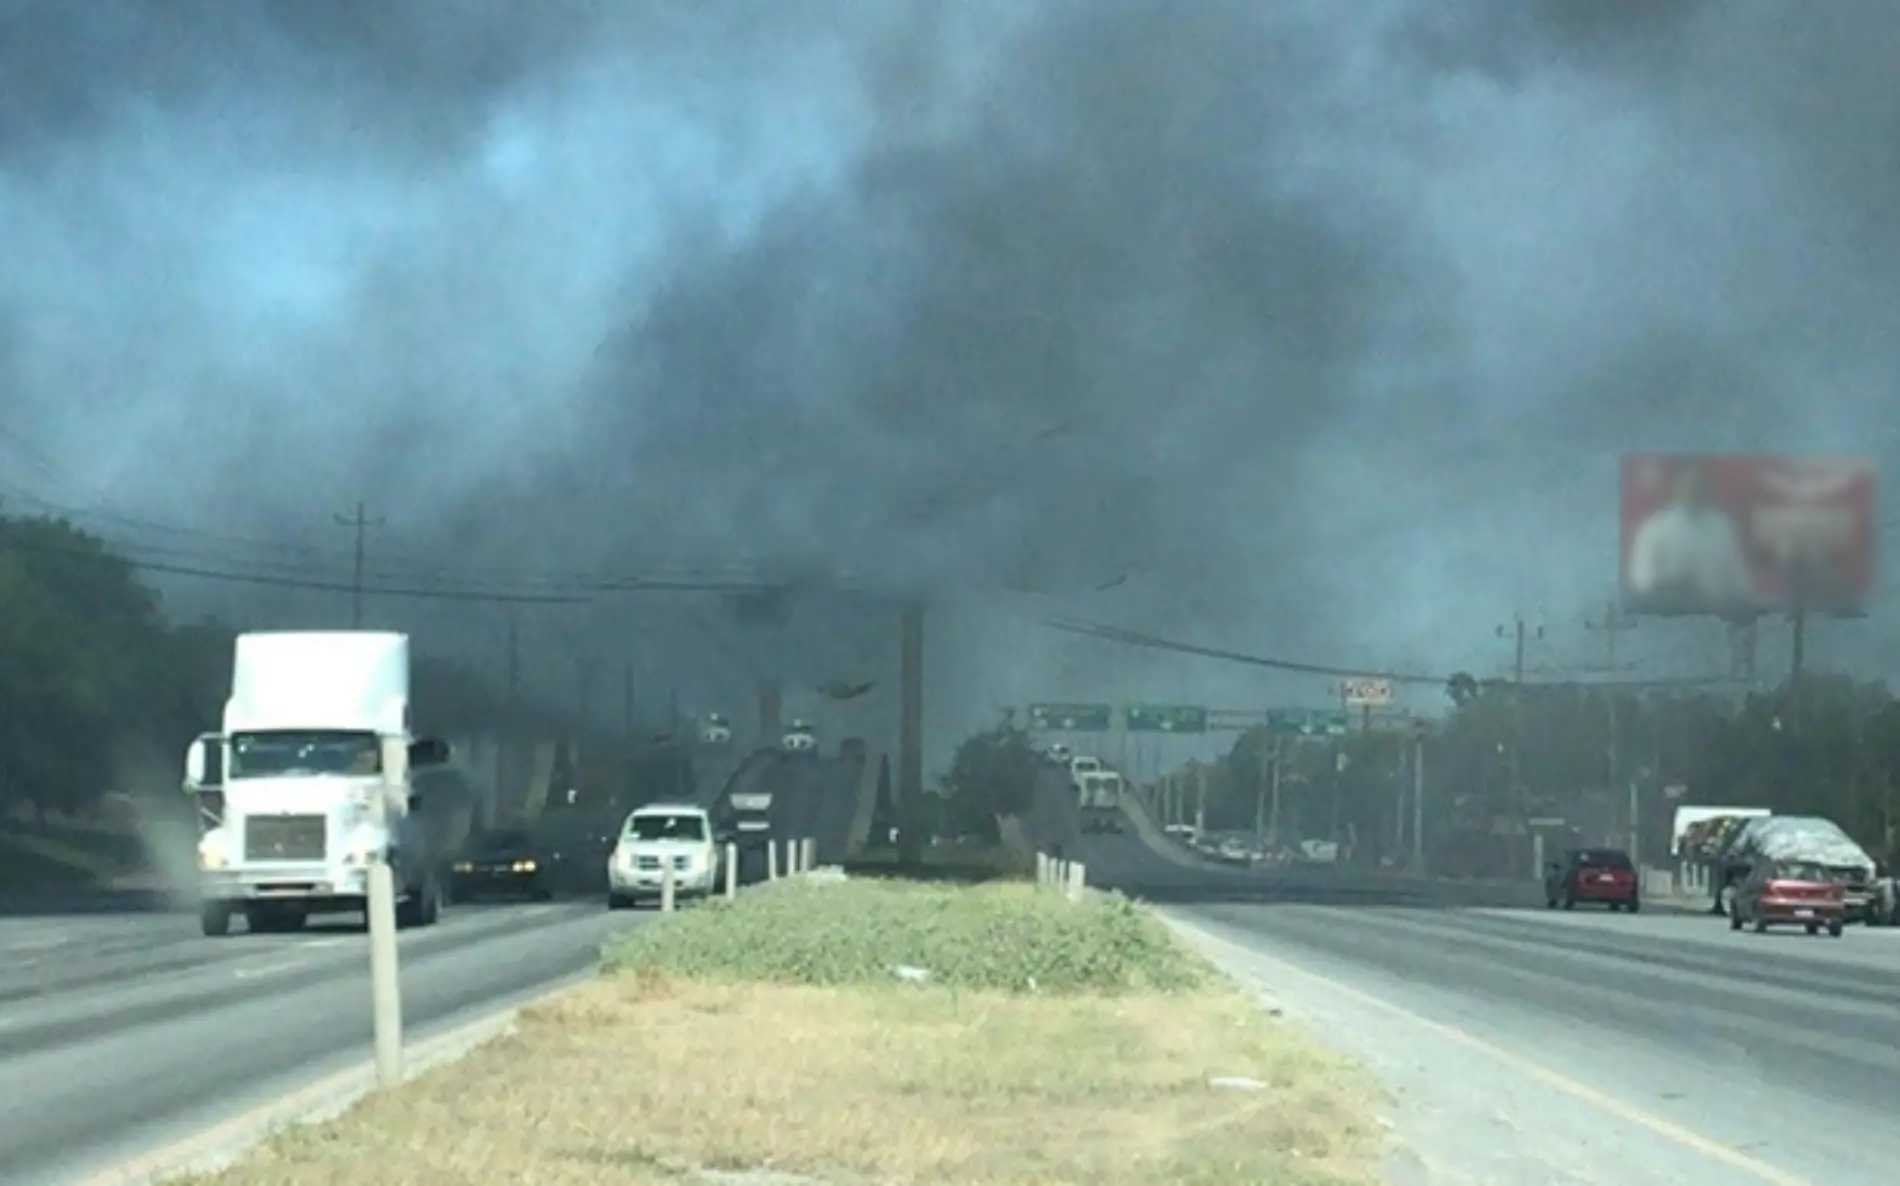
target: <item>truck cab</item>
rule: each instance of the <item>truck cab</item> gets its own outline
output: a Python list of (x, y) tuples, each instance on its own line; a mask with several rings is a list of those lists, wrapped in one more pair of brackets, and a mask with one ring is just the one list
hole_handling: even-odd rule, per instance
[(386, 860), (396, 876), (399, 925), (426, 926), (435, 922), (443, 899), (451, 829), (467, 815), (450, 790), (458, 781), (425, 779), (422, 772), (447, 765), (449, 748), (438, 740), (413, 738), (409, 731), (409, 649), (407, 635), (378, 632), (248, 632), (236, 640), (231, 690), (221, 732), (199, 736), (186, 752), (184, 790), (204, 803), (209, 783), (218, 784), (218, 815), (205, 818), (198, 846), (202, 930), (206, 936), (224, 937), (237, 916), (254, 932), (299, 930), (312, 915), (366, 911), (368, 870)]

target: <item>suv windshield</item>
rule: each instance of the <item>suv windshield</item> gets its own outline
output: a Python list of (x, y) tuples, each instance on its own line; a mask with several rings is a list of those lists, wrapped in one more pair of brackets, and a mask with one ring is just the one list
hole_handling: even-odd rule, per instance
[(497, 854), (525, 850), (530, 844), (527, 833), (519, 830), (505, 830), (491, 833), (484, 838), (480, 846), (484, 852)]
[(696, 815), (638, 815), (630, 819), (626, 827), (626, 835), (634, 839), (644, 841), (668, 840), (699, 841), (706, 839), (704, 818)]
[(277, 731), (233, 734), (226, 778), (235, 779), (275, 776), (319, 775), (372, 776), (381, 773), (380, 740), (372, 733), (336, 731)]

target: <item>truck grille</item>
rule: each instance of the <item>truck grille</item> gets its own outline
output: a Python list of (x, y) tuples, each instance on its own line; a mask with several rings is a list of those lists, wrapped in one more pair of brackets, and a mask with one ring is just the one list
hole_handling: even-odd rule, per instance
[(244, 856), (246, 861), (319, 861), (325, 859), (327, 818), (322, 815), (247, 816), (244, 825)]

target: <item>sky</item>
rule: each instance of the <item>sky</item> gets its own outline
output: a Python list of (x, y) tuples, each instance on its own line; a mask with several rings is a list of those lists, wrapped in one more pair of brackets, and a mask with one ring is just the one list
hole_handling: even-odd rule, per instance
[[(499, 673), (511, 614), (546, 694), (570, 696), (578, 667), (631, 668), (643, 710), (676, 686), (691, 706), (740, 711), (751, 679), (889, 678), (896, 627), (876, 598), (823, 592), (831, 584), (930, 599), (933, 736), (1031, 700), (1324, 703), (1325, 681), (1078, 640), (1037, 624), (1063, 613), (1208, 645), (1353, 669), (1502, 671), (1514, 618), (1532, 623), (1531, 667), (1565, 673), (1603, 661), (1603, 636), (1584, 627), (1615, 593), (1617, 456), (1642, 449), (1857, 451), (1889, 465), (1900, 451), (1900, 218), (1900, 9), (1870, 2), (1306, 0), (890, 0), (203, 2), (0, 0), (0, 499), (55, 505), (177, 567), (347, 582), (351, 533), (334, 518), (366, 503), (371, 577), (387, 585), (542, 594), (654, 575), (785, 580), (804, 590), (783, 626), (743, 625), (716, 594), (593, 593), (587, 607), (371, 598), (368, 615)], [(161, 575), (175, 613), (219, 612), (251, 626), (347, 624), (347, 595)], [(1727, 665), (1719, 626), (1649, 622), (1619, 641), (1635, 676), (1703, 674)], [(1815, 627), (1816, 660), (1883, 677), (1900, 665), (1889, 583), (1868, 621)], [(593, 705), (616, 702), (621, 681), (599, 674)], [(1786, 652), (1780, 627), (1764, 632), (1763, 664)]]

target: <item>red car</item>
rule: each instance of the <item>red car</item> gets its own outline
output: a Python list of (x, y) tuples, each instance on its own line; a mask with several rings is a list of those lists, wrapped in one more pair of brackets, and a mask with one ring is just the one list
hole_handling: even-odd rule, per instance
[(1772, 926), (1801, 926), (1812, 936), (1825, 929), (1832, 938), (1843, 935), (1847, 914), (1845, 887), (1829, 878), (1825, 869), (1799, 863), (1763, 861), (1756, 864), (1734, 892), (1729, 908), (1730, 928), (1738, 931), (1750, 924), (1757, 933), (1764, 933)]
[(1545, 880), (1547, 908), (1574, 909), (1578, 903), (1603, 904), (1611, 911), (1624, 910), (1633, 913), (1640, 910), (1640, 890), (1636, 869), (1627, 853), (1620, 849), (1595, 848), (1570, 850), (1564, 861), (1550, 864)]

